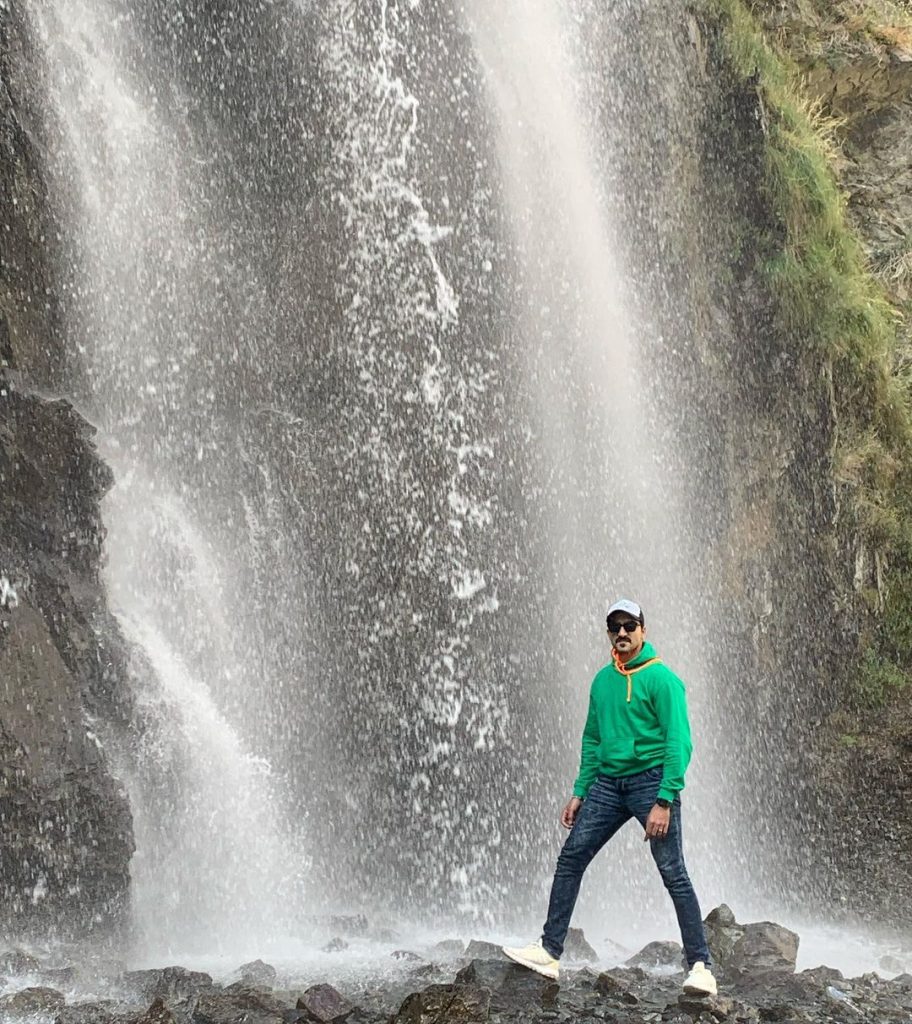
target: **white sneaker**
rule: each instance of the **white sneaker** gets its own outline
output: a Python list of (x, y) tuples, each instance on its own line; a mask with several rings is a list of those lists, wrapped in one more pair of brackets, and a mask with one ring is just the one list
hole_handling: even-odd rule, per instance
[(717, 994), (717, 983), (713, 975), (703, 962), (698, 961), (692, 967), (683, 984), (683, 991), (690, 995), (705, 996)]
[(540, 940), (521, 948), (502, 947), (504, 954), (515, 962), (550, 979), (557, 980), (559, 973), (559, 960), (554, 958), (544, 949)]

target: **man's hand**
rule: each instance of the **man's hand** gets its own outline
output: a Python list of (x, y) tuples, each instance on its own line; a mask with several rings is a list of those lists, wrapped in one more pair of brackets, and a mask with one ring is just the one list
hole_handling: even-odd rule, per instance
[(578, 813), (582, 805), (582, 800), (574, 795), (569, 801), (563, 809), (561, 815), (560, 819), (562, 826), (568, 829), (572, 828)]
[(668, 832), (670, 826), (671, 808), (663, 808), (656, 804), (651, 809), (646, 820), (644, 841), (652, 839), (664, 839)]

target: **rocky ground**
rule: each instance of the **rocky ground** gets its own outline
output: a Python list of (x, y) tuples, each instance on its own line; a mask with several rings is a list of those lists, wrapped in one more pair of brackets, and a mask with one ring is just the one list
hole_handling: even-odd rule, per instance
[[(670, 942), (653, 942), (621, 965), (603, 971), (585, 964), (597, 958), (580, 931), (572, 934), (559, 984), (508, 962), (496, 944), (447, 940), (421, 952), (402, 949), (392, 952), (389, 972), (357, 981), (295, 985), (294, 979), (260, 960), (245, 964), (218, 984), (207, 974), (180, 967), (129, 971), (115, 961), (87, 960), (79, 966), (56, 964), (16, 949), (0, 955), (0, 978), (9, 992), (0, 998), (0, 1021), (65, 1024), (243, 1024), (463, 1024), (592, 1021), (638, 1022), (751, 1021), (815, 1022), (912, 1021), (912, 974), (902, 974), (887, 981), (875, 973), (847, 980), (840, 972), (823, 966), (795, 973), (799, 936), (771, 921), (739, 925), (725, 905), (708, 915), (707, 926), (721, 988), (717, 996), (701, 999), (681, 995), (680, 947)], [(346, 942), (340, 935), (334, 948), (343, 951)]]

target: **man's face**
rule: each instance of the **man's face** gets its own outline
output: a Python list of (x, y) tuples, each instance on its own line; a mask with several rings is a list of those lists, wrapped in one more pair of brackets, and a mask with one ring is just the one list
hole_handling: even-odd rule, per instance
[(619, 612), (612, 615), (608, 622), (608, 635), (615, 650), (621, 655), (628, 656), (638, 653), (644, 642), (645, 636), (645, 629), (640, 623), (626, 612)]

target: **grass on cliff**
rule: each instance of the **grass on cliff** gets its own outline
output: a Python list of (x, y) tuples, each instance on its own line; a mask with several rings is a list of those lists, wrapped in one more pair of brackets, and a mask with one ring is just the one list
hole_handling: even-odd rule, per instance
[[(826, 379), (838, 429), (834, 457), (836, 478), (849, 500), (858, 530), (879, 562), (877, 604), (882, 605), (862, 643), (854, 700), (863, 706), (876, 706), (907, 687), (912, 675), (912, 370), (898, 343), (899, 313), (888, 298), (847, 221), (845, 200), (834, 171), (840, 160), (837, 125), (803, 97), (799, 68), (771, 45), (744, 0), (715, 0), (714, 7), (723, 14), (725, 44), (736, 73), (757, 87), (764, 111), (767, 197), (778, 224), (775, 236), (765, 240), (764, 268), (786, 326), (798, 346), (805, 346)], [(873, 9), (859, 1), (854, 7)]]
[[(801, 95), (799, 70), (772, 48), (748, 8), (739, 0), (717, 0), (729, 24), (725, 39), (735, 70), (745, 79), (755, 80), (765, 108), (767, 194), (785, 237), (772, 240), (765, 270), (790, 332), (806, 340), (832, 367), (834, 392), (843, 426), (850, 426), (850, 437), (842, 437), (843, 457), (850, 460), (854, 444), (866, 450), (865, 466), (877, 467), (870, 485), (885, 488), (884, 467), (898, 468), (904, 455), (912, 451), (912, 410), (909, 374), (900, 364), (897, 341), (898, 313), (868, 265), (862, 246), (847, 223), (844, 197), (832, 169), (838, 158), (837, 124)], [(862, 484), (857, 471), (852, 483)]]
[(750, 8), (765, 24), (777, 44), (803, 62), (812, 63), (823, 62), (835, 68), (849, 62), (867, 59), (880, 61), (894, 54), (903, 55), (912, 54), (912, 9), (906, 4), (892, 0), (796, 0), (786, 5), (777, 0), (750, 0)]

